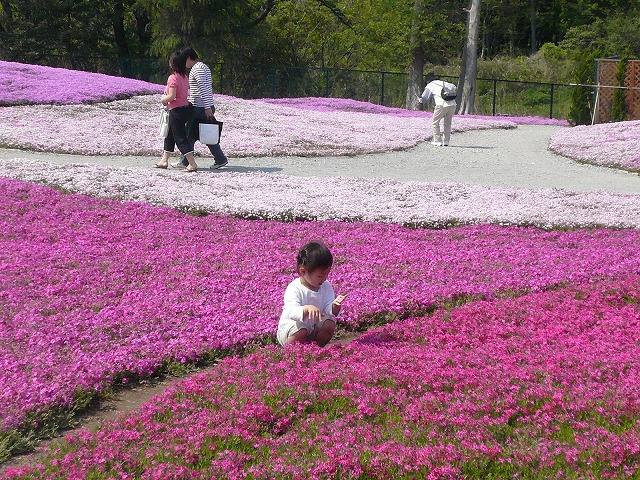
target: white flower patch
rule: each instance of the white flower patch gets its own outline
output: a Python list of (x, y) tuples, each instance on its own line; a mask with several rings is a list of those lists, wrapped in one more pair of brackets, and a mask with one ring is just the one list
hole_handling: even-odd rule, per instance
[(320, 177), (306, 177), (303, 185), (294, 177), (278, 174), (255, 173), (247, 174), (229, 172), (224, 175), (188, 175), (172, 170), (156, 171), (88, 165), (61, 165), (48, 162), (31, 162), (17, 158), (0, 162), (0, 176), (50, 185), (73, 192), (94, 196), (162, 205), (182, 210), (234, 215), (247, 218), (286, 220), (300, 219), (319, 220), (333, 219), (338, 220), (397, 223), (413, 226), (437, 228), (462, 224), (493, 223), (503, 225), (531, 225), (543, 228), (568, 228), (597, 226), (620, 228), (640, 228), (640, 195), (603, 192), (576, 192), (554, 189), (534, 190), (447, 183), (402, 182), (391, 180), (334, 177), (331, 183)]

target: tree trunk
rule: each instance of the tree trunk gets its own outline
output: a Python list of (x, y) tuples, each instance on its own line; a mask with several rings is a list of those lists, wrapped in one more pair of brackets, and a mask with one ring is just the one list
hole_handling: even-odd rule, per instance
[(423, 86), (424, 52), (422, 38), (420, 34), (420, 25), (423, 17), (424, 7), (422, 0), (415, 0), (414, 2), (410, 36), (411, 62), (408, 72), (408, 85), (405, 104), (407, 109), (412, 110), (417, 110), (421, 107), (418, 98), (422, 92)]
[(468, 10), (467, 37), (463, 54), (463, 59), (459, 81), (459, 89), (462, 93), (458, 107), (458, 113), (465, 114), (473, 114), (475, 100), (477, 69), (477, 55), (481, 5), (481, 0), (470, 0), (471, 4)]
[(123, 1), (116, 1), (114, 4), (113, 19), (112, 17), (114, 36), (114, 40), (119, 58), (130, 56), (128, 41), (126, 34), (124, 17), (125, 17)]
[(531, 53), (532, 55), (536, 53), (537, 49), (536, 26), (537, 20), (536, 5), (535, 0), (530, 0), (530, 4), (531, 26)]

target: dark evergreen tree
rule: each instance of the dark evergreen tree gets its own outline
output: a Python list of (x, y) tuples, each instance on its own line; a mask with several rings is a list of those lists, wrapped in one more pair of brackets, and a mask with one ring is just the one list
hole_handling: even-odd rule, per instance
[[(611, 122), (617, 122), (627, 120), (627, 107), (626, 103), (627, 97), (627, 90), (620, 88), (614, 90), (611, 114)], [(618, 63), (617, 72), (616, 70), (615, 78), (617, 86), (624, 87), (625, 85), (625, 81), (629, 60), (629, 55), (625, 54)]]

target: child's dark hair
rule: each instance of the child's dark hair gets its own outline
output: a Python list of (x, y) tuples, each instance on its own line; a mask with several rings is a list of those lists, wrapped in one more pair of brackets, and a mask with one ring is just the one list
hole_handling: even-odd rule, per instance
[(298, 274), (301, 267), (305, 267), (309, 273), (310, 273), (319, 268), (330, 268), (333, 263), (333, 256), (329, 249), (321, 242), (317, 241), (311, 241), (302, 247), (297, 254), (297, 268)]
[(169, 62), (173, 70), (177, 73), (185, 77), (187, 73), (186, 60), (186, 56), (179, 51), (174, 51), (170, 57)]

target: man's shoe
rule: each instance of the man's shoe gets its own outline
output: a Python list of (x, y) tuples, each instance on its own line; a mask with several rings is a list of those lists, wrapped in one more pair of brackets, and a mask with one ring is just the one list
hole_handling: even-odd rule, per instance
[(227, 165), (228, 164), (228, 160), (225, 160), (225, 161), (218, 163), (219, 162), (214, 163), (211, 167), (213, 169), (218, 169)]
[(441, 143), (439, 142), (433, 141), (432, 140), (431, 145), (436, 146), (441, 146)]
[(170, 166), (175, 169), (182, 168), (181, 162), (172, 162), (171, 161)]

